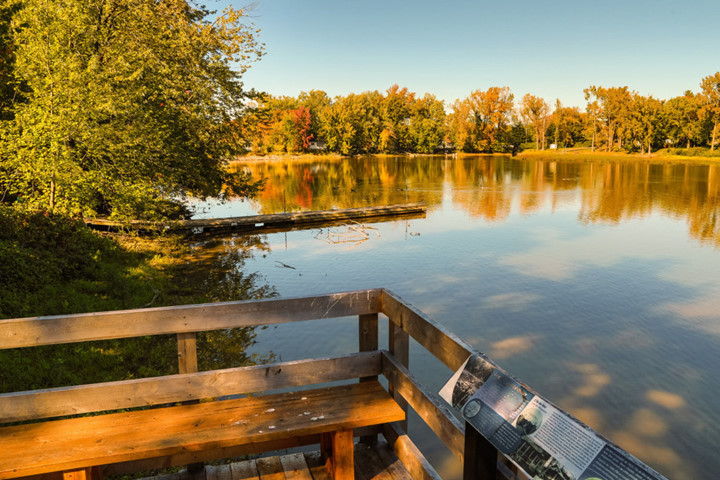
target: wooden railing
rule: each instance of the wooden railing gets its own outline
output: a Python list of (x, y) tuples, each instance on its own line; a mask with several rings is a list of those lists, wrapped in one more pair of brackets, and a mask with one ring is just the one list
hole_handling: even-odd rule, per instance
[[(404, 409), (411, 407), (465, 467), (466, 478), (495, 478), (498, 452), (487, 441), (474, 435), (466, 437), (464, 422), (458, 420), (446, 403), (424, 386), (411, 371), (409, 364), (410, 337), (453, 371), (458, 369), (474, 350), (462, 340), (387, 290), (373, 289), (309, 297), (221, 303), (46, 317), (0, 320), (0, 349), (166, 334), (177, 334), (179, 375), (2, 394), (0, 398), (0, 423), (4, 423), (180, 402), (352, 379), (363, 381), (382, 375), (387, 378), (390, 392)], [(348, 316), (358, 316), (359, 352), (337, 357), (281, 362), (263, 365), (193, 373), (197, 371), (196, 332)], [(416, 480), (439, 480), (439, 476), (408, 435), (406, 423), (383, 426), (383, 434)], [(155, 466), (151, 461), (108, 467), (106, 474), (123, 473)], [(388, 318), (388, 351), (379, 351), (379, 326), (380, 314)], [(243, 452), (225, 450), (215, 453), (230, 456)], [(472, 458), (465, 458), (465, 451), (472, 452)], [(378, 431), (368, 431), (362, 435), (374, 435)], [(175, 464), (186, 459), (174, 459)]]

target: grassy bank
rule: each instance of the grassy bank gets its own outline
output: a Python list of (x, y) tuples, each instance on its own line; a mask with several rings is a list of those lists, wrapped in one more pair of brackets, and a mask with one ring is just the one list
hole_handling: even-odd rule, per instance
[[(39, 316), (265, 297), (274, 295), (275, 290), (242, 271), (243, 257), (231, 251), (217, 262), (209, 264), (194, 257), (187, 242), (179, 237), (144, 238), (129, 236), (104, 236), (88, 229), (83, 222), (59, 215), (20, 212), (0, 206), (0, 278), (4, 279), (0, 292), (0, 318)], [(0, 351), (0, 391), (13, 391), (169, 374), (177, 370), (175, 336), (154, 336), (141, 338)], [(254, 329), (236, 329), (229, 331), (205, 333), (199, 337), (200, 365), (205, 369), (249, 364), (265, 359), (248, 355), (244, 351), (254, 340)]]
[(524, 151), (518, 155), (520, 158), (547, 157), (552, 156), (576, 158), (599, 159), (605, 158), (635, 160), (647, 160), (673, 162), (686, 161), (693, 161), (706, 163), (709, 162), (713, 163), (720, 162), (720, 151), (711, 151), (705, 148), (677, 149), (664, 149), (648, 154), (620, 152), (608, 152), (599, 150), (593, 151), (589, 148), (569, 148), (571, 149), (545, 150), (536, 150), (532, 149)]

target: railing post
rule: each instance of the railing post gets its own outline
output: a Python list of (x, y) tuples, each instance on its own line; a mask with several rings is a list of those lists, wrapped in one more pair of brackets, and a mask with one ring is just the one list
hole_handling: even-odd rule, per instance
[[(178, 355), (178, 365), (180, 374), (189, 373), (194, 373), (198, 372), (197, 354), (197, 335), (195, 332), (177, 333)], [(187, 470), (191, 479), (203, 479), (205, 475), (205, 464), (202, 462), (187, 464)], [(198, 403), (197, 399), (181, 403), (185, 405)]]
[[(376, 313), (359, 315), (359, 352), (374, 351), (379, 349), (378, 332), (378, 314)], [(360, 442), (368, 444), (372, 444), (377, 442), (377, 435), (360, 436)], [(376, 381), (378, 376), (371, 376), (369, 377), (361, 377), (359, 382)]]
[[(389, 319), (389, 350), (392, 356), (402, 365), (407, 368), (409, 367), (409, 335), (398, 325), (391, 319)], [(406, 412), (406, 419), (401, 424), (403, 430), (407, 433), (408, 427), (407, 416), (408, 408), (408, 404), (403, 397), (399, 394), (391, 383), (389, 383), (389, 392), (398, 404)], [(402, 325), (402, 316), (400, 322)]]
[[(359, 352), (374, 351), (378, 350), (378, 313), (367, 314), (359, 315)], [(364, 377), (360, 379), (361, 382), (373, 380), (377, 380), (377, 376), (371, 377)]]
[(497, 449), (470, 424), (466, 421), (465, 428), (465, 444), (464, 453), (463, 480), (497, 480), (497, 461), (498, 453)]
[(195, 332), (191, 332), (187, 333), (177, 333), (178, 353), (179, 374), (190, 373), (194, 373), (198, 372), (197, 357), (196, 334)]

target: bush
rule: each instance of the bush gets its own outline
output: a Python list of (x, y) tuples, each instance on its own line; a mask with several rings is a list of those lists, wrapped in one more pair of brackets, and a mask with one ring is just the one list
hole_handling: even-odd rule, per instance
[(709, 158), (720, 157), (720, 150), (716, 150), (712, 151), (708, 148), (698, 147), (691, 148), (669, 148), (661, 152), (670, 155), (684, 156), (697, 157), (705, 157)]

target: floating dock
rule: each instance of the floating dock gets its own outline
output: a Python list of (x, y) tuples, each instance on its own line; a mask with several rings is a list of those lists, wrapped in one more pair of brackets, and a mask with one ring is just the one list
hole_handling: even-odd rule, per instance
[(426, 205), (419, 203), (318, 211), (292, 212), (263, 215), (206, 219), (179, 220), (160, 222), (138, 221), (120, 222), (101, 219), (86, 219), (85, 223), (91, 228), (104, 231), (115, 231), (130, 230), (142, 233), (154, 233), (165, 232), (195, 234), (234, 232), (249, 233), (265, 233), (336, 225), (351, 222), (361, 222), (370, 223), (400, 218), (424, 218), (426, 211)]

